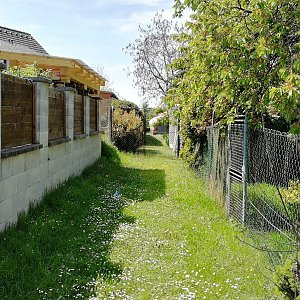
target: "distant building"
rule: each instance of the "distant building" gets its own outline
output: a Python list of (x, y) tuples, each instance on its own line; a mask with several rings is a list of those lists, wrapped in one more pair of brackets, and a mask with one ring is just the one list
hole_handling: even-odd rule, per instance
[(149, 120), (149, 124), (151, 133), (155, 135), (156, 134), (161, 134), (168, 133), (168, 125), (165, 125), (161, 124), (162, 121), (165, 117), (165, 115), (166, 114), (162, 113), (158, 115)]

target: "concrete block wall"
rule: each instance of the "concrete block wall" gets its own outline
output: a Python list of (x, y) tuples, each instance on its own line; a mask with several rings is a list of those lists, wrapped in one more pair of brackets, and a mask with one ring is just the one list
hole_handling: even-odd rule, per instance
[[(66, 131), (68, 139), (61, 143), (52, 145), (48, 145), (48, 104), (49, 82), (38, 78), (35, 83), (36, 87), (36, 142), (41, 145), (35, 150), (8, 157), (0, 157), (0, 231), (4, 230), (7, 225), (16, 222), (20, 213), (28, 210), (30, 204), (38, 202), (43, 196), (45, 192), (54, 188), (59, 184), (63, 182), (73, 175), (78, 175), (88, 166), (95, 162), (101, 156), (101, 135), (93, 133), (91, 136), (89, 133), (89, 97), (85, 96), (85, 135), (78, 137), (73, 136), (74, 95), (75, 91), (69, 88), (65, 88), (66, 110)], [(0, 122), (1, 120), (1, 105), (0, 107)], [(0, 138), (1, 136), (1, 125), (0, 127)], [(1, 137), (0, 139), (0, 150), (1, 148)], [(100, 120), (98, 126), (100, 129)]]

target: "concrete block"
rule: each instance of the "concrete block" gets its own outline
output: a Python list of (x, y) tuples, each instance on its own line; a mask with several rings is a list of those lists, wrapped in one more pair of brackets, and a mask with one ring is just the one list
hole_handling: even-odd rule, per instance
[(48, 176), (51, 175), (53, 175), (55, 172), (55, 160), (51, 160), (51, 158), (48, 162)]
[(24, 189), (22, 193), (19, 193), (15, 195), (12, 199), (12, 208), (13, 214), (15, 214), (19, 215), (20, 213), (25, 212), (28, 210), (29, 202), (26, 198), (26, 190)]
[(29, 203), (34, 203), (38, 201), (42, 196), (44, 192), (44, 185), (43, 187), (40, 181), (32, 185), (26, 189), (26, 198), (28, 199)]
[(37, 132), (41, 132), (48, 131), (48, 116), (45, 116), (40, 114), (36, 116), (36, 123), (37, 121), (36, 128)]
[(67, 116), (66, 122), (66, 126), (67, 130), (73, 129), (74, 123), (74, 121), (73, 116)]
[(45, 180), (45, 193), (51, 190), (52, 190), (52, 176), (54, 175), (52, 175), (48, 176)]
[(17, 193), (20, 193), (26, 190), (31, 184), (31, 173), (36, 169), (32, 169), (30, 170), (16, 175), (17, 179)]
[(9, 198), (4, 201), (0, 203), (0, 224), (5, 222), (12, 217), (13, 213), (12, 208), (12, 198)]
[(44, 146), (45, 147), (49, 146), (48, 145), (48, 131), (44, 131), (42, 132), (37, 132), (36, 138), (38, 142)]
[(6, 222), (2, 222), (4, 223), (0, 223), (0, 232), (3, 232), (6, 228)]
[(49, 154), (49, 147), (43, 147), (43, 148), (39, 150), (40, 162), (40, 164), (44, 164), (48, 162)]
[(66, 143), (61, 144), (57, 145), (56, 145), (50, 148), (49, 150), (49, 154), (50, 154), (52, 150), (52, 153), (50, 157), (51, 159), (55, 159), (59, 158), (63, 156), (65, 156), (66, 152)]
[(11, 176), (3, 180), (3, 196), (4, 200), (10, 197), (11, 197), (17, 193), (17, 176), (19, 175), (13, 175), (15, 176)]
[(0, 180), (0, 204), (3, 200), (4, 202), (4, 187), (3, 182), (4, 181)]
[(12, 157), (12, 161), (13, 175), (18, 174), (25, 171), (25, 155), (23, 154), (21, 155), (20, 155)]
[(52, 186), (53, 188), (57, 187), (57, 185), (65, 181), (66, 175), (66, 171), (63, 169), (58, 172), (53, 176), (52, 177)]
[(25, 156), (25, 169), (28, 170), (32, 168), (37, 167), (40, 163), (40, 154), (39, 152), (40, 150), (36, 151), (34, 151), (26, 153)]
[(38, 168), (38, 172), (40, 176), (40, 180), (45, 179), (48, 177), (48, 161), (44, 163), (41, 163)]
[(41, 180), (40, 171), (40, 167), (38, 166), (36, 167), (31, 169), (27, 172), (28, 174), (29, 180), (30, 178), (30, 182), (29, 186), (33, 185)]
[(12, 157), (8, 157), (10, 158), (2, 158), (1, 161), (1, 176), (2, 180), (10, 176), (12, 176), (13, 172), (12, 161)]

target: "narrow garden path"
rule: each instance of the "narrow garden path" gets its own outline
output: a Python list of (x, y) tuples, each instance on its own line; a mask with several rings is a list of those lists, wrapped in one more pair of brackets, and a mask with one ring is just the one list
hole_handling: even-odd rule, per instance
[(180, 160), (175, 158), (167, 147), (158, 139), (148, 136), (148, 145), (137, 154), (123, 154), (105, 145), (103, 157), (79, 177), (73, 178), (46, 196), (41, 205), (31, 210), (27, 216), (22, 217), (16, 228), (11, 228), (0, 236), (0, 299), (167, 299), (276, 299), (270, 288), (271, 283), (266, 259), (263, 254), (239, 242), (236, 236), (244, 234), (228, 220), (221, 206), (204, 192), (205, 184)]

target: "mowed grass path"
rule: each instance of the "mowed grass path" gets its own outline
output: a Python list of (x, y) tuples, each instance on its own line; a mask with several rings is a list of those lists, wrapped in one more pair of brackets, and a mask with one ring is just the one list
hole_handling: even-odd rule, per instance
[(259, 252), (238, 241), (236, 235), (242, 236), (242, 232), (229, 221), (220, 205), (205, 193), (205, 184), (180, 160), (175, 158), (167, 147), (161, 141), (149, 136), (149, 145), (137, 154), (121, 154), (106, 146), (103, 151), (106, 155), (79, 177), (73, 178), (46, 196), (41, 205), (31, 210), (29, 214), (21, 219), (17, 226), (0, 235), (0, 299), (174, 299), (275, 299), (271, 290), (267, 259)]

